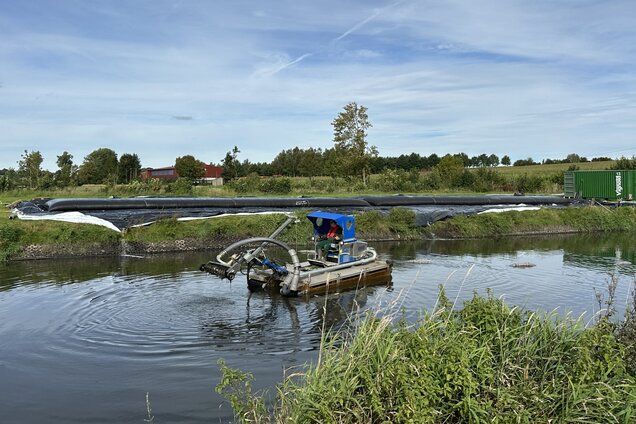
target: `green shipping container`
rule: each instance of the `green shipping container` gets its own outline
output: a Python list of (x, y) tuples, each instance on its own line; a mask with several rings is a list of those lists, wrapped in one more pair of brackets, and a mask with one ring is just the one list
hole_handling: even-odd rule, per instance
[(599, 171), (565, 171), (564, 182), (565, 197), (573, 198), (594, 199), (619, 200), (636, 200), (636, 170), (603, 170)]

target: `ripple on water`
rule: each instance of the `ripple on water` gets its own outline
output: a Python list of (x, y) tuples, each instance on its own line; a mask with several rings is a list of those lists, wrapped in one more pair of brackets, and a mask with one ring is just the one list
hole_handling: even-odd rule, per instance
[(246, 291), (215, 281), (211, 284), (210, 277), (184, 273), (177, 275), (158, 275), (139, 278), (119, 277), (94, 281), (75, 291), (63, 305), (64, 314), (54, 321), (50, 331), (60, 335), (48, 349), (71, 352), (75, 354), (124, 356), (129, 359), (148, 359), (165, 360), (176, 355), (199, 355), (206, 349), (221, 351), (245, 350), (256, 351), (271, 355), (315, 349), (319, 316), (306, 304), (296, 304), (285, 299), (260, 293), (249, 297)]

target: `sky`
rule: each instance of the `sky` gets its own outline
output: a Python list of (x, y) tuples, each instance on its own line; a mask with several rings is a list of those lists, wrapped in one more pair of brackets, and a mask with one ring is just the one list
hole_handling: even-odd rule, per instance
[(405, 0), (389, 1), (367, 0), (282, 0), (260, 1), (236, 0), (28, 0), (0, 0), (0, 168), (15, 167), (23, 151), (41, 151), (46, 169), (56, 170), (56, 156), (67, 150), (79, 165), (90, 151), (106, 146), (120, 154), (137, 153), (144, 167), (172, 166), (176, 157), (190, 154), (205, 162), (219, 163), (235, 144), (240, 149), (239, 160), (270, 161), (284, 148), (333, 147), (332, 121), (349, 101), (367, 107), (371, 124), (367, 139), (385, 157), (415, 152), (423, 155), (453, 153), (509, 155), (513, 159), (563, 158), (573, 152), (587, 157), (636, 155), (636, 0)]

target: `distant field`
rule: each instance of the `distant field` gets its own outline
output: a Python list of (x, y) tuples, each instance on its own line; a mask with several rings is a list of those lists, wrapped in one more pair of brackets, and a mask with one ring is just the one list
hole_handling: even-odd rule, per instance
[(615, 161), (604, 161), (602, 162), (591, 162), (555, 164), (541, 165), (519, 166), (500, 166), (495, 169), (502, 174), (521, 174), (525, 173), (530, 174), (536, 174), (553, 173), (565, 171), (572, 165), (576, 165), (580, 170), (601, 170), (608, 169), (615, 164)]

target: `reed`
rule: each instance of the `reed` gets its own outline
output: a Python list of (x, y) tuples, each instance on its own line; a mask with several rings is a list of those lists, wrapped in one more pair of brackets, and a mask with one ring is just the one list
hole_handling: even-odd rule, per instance
[[(414, 324), (371, 313), (358, 321), (354, 332), (323, 338), (321, 361), (289, 376), (277, 387), (278, 399), (271, 411), (260, 410), (258, 420), (246, 422), (308, 423), (493, 422), (513, 423), (558, 422), (624, 423), (636, 421), (636, 377), (629, 367), (625, 346), (608, 326), (598, 325), (586, 328), (582, 320), (554, 313), (540, 314), (510, 306), (490, 293), (485, 297), (476, 295), (459, 310), (452, 310), (452, 305), (442, 292), (436, 308)], [(248, 404), (265, 405), (263, 393), (250, 394)], [(217, 392), (227, 395), (228, 386), (220, 383)]]

